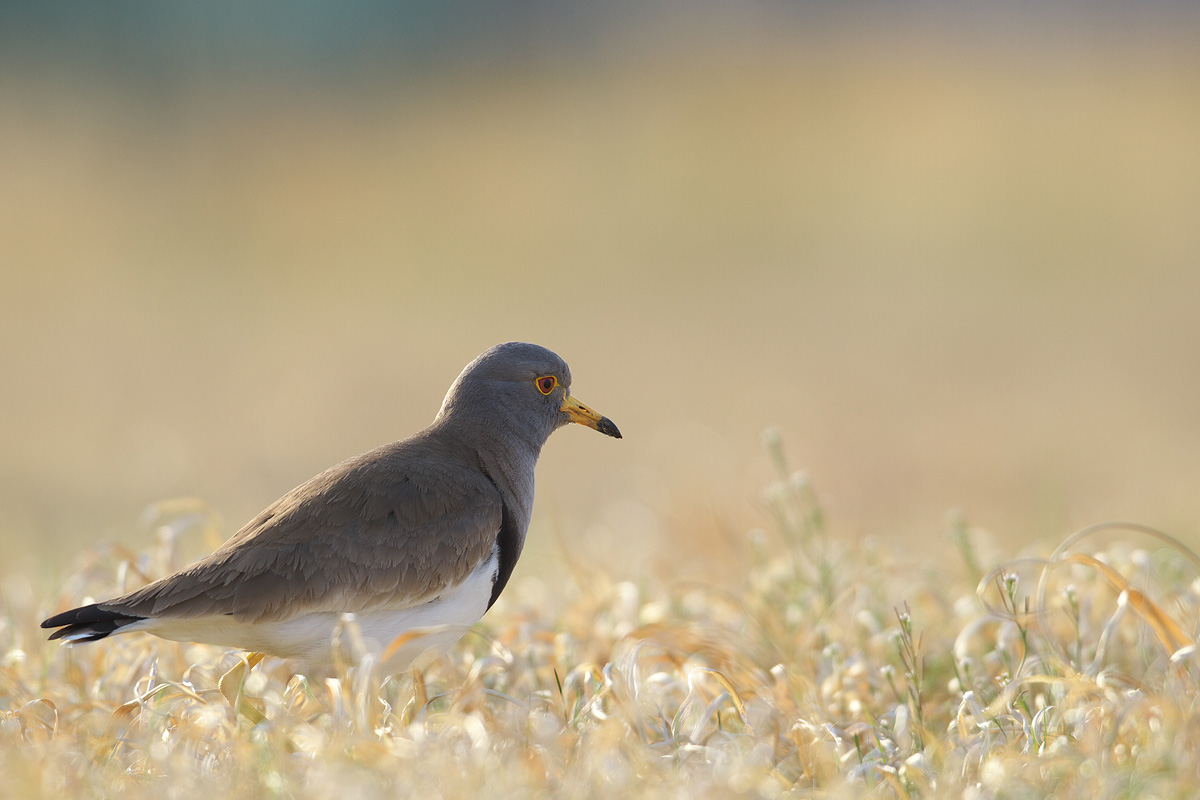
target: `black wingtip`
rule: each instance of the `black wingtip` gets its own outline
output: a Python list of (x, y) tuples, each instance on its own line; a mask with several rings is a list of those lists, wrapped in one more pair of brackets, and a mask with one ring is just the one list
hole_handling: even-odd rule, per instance
[(40, 626), (45, 629), (59, 628), (49, 635), (48, 640), (66, 639), (72, 643), (83, 643), (105, 638), (119, 628), (144, 618), (101, 608), (98, 603), (73, 609), (53, 616), (41, 622)]
[(126, 616), (121, 614), (103, 609), (97, 603), (85, 606), (79, 607), (51, 616), (41, 623), (41, 628), (56, 628), (68, 625), (73, 625), (107, 621), (119, 616)]

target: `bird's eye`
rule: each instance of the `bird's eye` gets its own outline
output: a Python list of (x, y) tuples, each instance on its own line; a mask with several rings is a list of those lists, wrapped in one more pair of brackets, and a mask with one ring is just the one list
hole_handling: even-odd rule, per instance
[(558, 383), (557, 378), (552, 375), (539, 377), (535, 380), (535, 384), (540, 392), (544, 395), (549, 395), (556, 387)]

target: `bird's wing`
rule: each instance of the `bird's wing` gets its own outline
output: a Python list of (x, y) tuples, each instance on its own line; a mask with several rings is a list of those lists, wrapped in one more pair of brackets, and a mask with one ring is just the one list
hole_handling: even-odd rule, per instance
[(379, 608), (405, 608), (425, 602), (466, 579), (491, 553), (502, 524), (504, 502), (494, 484), (479, 471), (447, 459), (425, 458), (421, 454), (383, 448), (337, 465), (290, 492), (259, 515), (210, 556), (184, 570), (117, 599), (98, 604), (99, 609), (135, 616), (187, 618), (229, 614), (243, 622), (279, 620), (314, 611), (356, 612)]

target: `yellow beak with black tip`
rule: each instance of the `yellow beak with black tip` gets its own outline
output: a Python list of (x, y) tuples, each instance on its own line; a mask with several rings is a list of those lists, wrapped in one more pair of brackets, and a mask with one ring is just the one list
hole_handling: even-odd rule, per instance
[(620, 431), (612, 421), (582, 403), (572, 396), (566, 395), (560, 410), (568, 415), (569, 421), (586, 426), (604, 434), (618, 439), (622, 438)]

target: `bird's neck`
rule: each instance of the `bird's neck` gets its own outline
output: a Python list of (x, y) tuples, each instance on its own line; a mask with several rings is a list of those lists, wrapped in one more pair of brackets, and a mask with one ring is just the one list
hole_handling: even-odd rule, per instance
[(527, 426), (510, 425), (502, 415), (493, 415), (480, 427), (478, 416), (472, 419), (469, 427), (462, 425), (456, 413), (439, 415), (433, 426), (440, 434), (456, 441), (460, 446), (474, 454), (479, 466), (496, 486), (523, 534), (528, 524), (534, 499), (534, 476), (536, 463), (545, 437), (531, 437)]
[(498, 488), (506, 505), (512, 514), (523, 537), (529, 522), (533, 504), (535, 484), (534, 475), (534, 459), (527, 463), (514, 461), (511, 457), (499, 455), (484, 448), (478, 452), (480, 467)]

